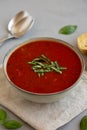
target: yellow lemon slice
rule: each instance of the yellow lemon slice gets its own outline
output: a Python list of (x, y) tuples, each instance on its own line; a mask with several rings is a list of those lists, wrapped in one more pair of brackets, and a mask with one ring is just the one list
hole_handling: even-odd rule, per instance
[(79, 50), (85, 54), (87, 54), (87, 33), (85, 33), (81, 35), (77, 38), (78, 46)]

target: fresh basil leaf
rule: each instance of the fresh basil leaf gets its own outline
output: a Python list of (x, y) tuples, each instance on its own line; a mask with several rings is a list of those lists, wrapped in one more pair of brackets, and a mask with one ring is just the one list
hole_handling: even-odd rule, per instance
[(0, 109), (0, 123), (4, 123), (5, 119), (6, 121), (7, 114), (3, 109)]
[(87, 116), (85, 116), (81, 119), (80, 126), (80, 130), (87, 130)]
[(23, 126), (22, 125), (20, 122), (19, 122), (15, 120), (9, 120), (5, 122), (4, 122), (3, 126), (8, 129), (17, 129)]
[(69, 25), (62, 27), (59, 31), (60, 34), (64, 34), (67, 35), (71, 34), (75, 32), (77, 28), (77, 25)]

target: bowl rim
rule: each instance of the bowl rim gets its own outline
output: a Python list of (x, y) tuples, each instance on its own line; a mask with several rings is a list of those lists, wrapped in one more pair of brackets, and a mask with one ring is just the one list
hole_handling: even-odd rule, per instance
[[(10, 49), (8, 51), (4, 57), (3, 62), (3, 69), (4, 75), (7, 80), (12, 86), (20, 91), (24, 92), (25, 93), (31, 94), (32, 95), (47, 96), (59, 94), (63, 93), (71, 89), (76, 85), (77, 85), (77, 84), (80, 80), (82, 75), (85, 68), (85, 63), (83, 57), (77, 48), (72, 45), (69, 43), (63, 40), (51, 37), (35, 37), (37, 38), (32, 38), (28, 40), (17, 45), (16, 45)], [(48, 41), (46, 40), (51, 41), (58, 42), (69, 47), (69, 48), (75, 52), (73, 53), (77, 53), (76, 54), (80, 60), (81, 64), (81, 72), (78, 78), (72, 85), (67, 88), (63, 90), (58, 92), (55, 92), (51, 93), (53, 92), (49, 93), (36, 93), (29, 91), (23, 89), (18, 86), (11, 81), (6, 71), (6, 66), (9, 58), (14, 51), (22, 46), (30, 43), (34, 41), (42, 41), (40, 40), (44, 40)]]

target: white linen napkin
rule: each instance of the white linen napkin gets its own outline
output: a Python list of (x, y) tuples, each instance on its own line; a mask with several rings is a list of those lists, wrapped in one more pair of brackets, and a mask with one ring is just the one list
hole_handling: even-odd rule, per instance
[(34, 103), (24, 99), (12, 88), (5, 78), (3, 74), (3, 72), (1, 68), (0, 71), (0, 103), (9, 109), (13, 112), (30, 125), (37, 130), (54, 130), (58, 128), (68, 122), (87, 108), (87, 72), (84, 72), (84, 73), (81, 80), (80, 80), (78, 85), (72, 89), (72, 91), (65, 97), (57, 102), (46, 104), (44, 104)]

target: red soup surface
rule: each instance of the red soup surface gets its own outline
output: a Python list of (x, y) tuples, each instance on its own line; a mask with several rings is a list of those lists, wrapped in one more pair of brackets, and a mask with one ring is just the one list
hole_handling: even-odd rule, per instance
[[(11, 81), (20, 88), (27, 91), (41, 94), (48, 93), (48, 94), (51, 93), (59, 92), (68, 88), (76, 82), (81, 73), (81, 62), (77, 54), (69, 47), (57, 41), (41, 40), (35, 40), (37, 41), (33, 41), (28, 44), (23, 45), (16, 49), (10, 56), (7, 63), (7, 73)], [(57, 61), (61, 67), (62, 66), (63, 66), (67, 68), (66, 70), (63, 70), (62, 74), (52, 71), (48, 73), (45, 73), (44, 76), (39, 77), (38, 74), (33, 71), (32, 68), (31, 64), (29, 64), (27, 63), (38, 57), (43, 54), (51, 60), (53, 61)]]

